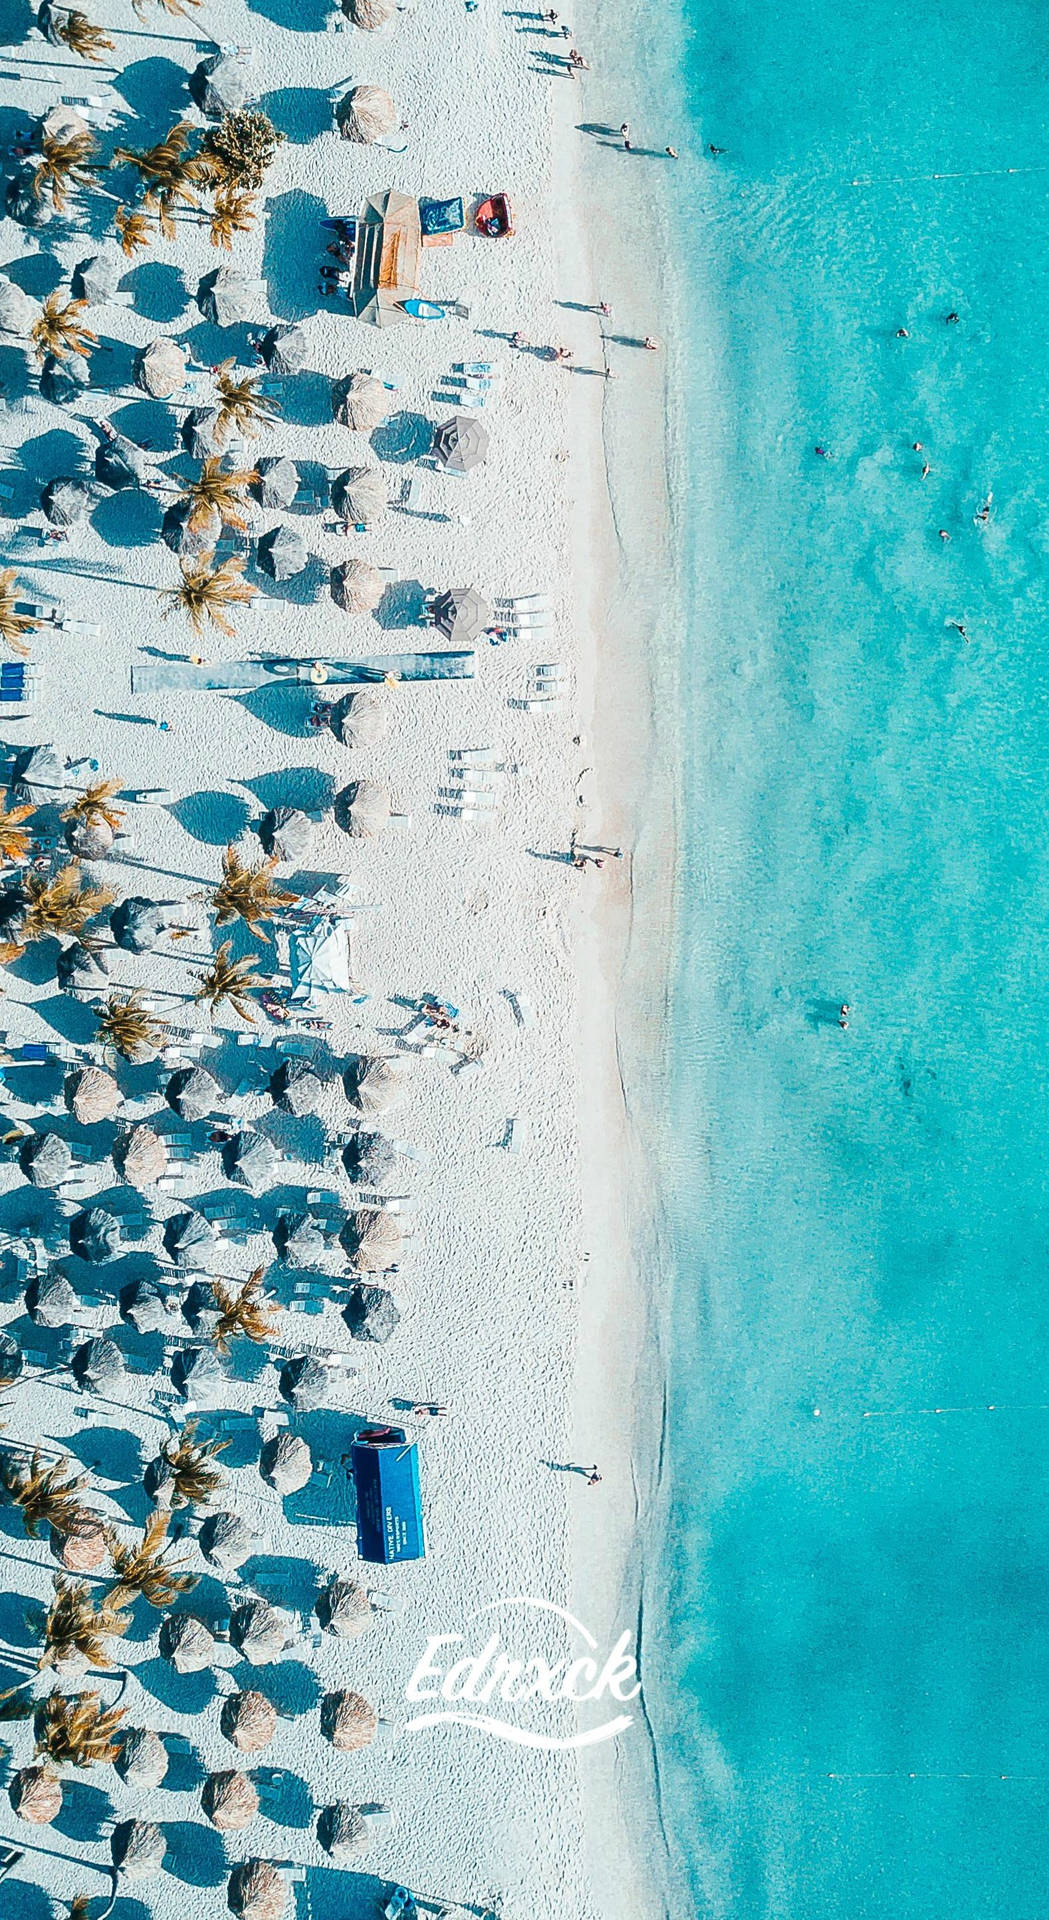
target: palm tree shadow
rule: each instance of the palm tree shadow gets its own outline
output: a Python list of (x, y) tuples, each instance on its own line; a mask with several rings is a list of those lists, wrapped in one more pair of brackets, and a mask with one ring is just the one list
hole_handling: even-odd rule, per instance
[(262, 276), (268, 283), (270, 306), (274, 314), (286, 319), (303, 319), (316, 310), (319, 298), (310, 283), (310, 275), (303, 272), (303, 264), (318, 247), (322, 221), (327, 211), (323, 200), (299, 190), (292, 190), (271, 200), (267, 208)]

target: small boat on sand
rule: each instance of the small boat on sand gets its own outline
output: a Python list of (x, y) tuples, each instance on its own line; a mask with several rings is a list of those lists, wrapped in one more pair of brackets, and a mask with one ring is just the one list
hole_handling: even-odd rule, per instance
[(401, 303), (404, 312), (414, 318), (426, 320), (439, 320), (447, 317), (445, 308), (434, 303), (415, 298), (409, 298)]
[(513, 218), (508, 197), (505, 193), (497, 193), (483, 200), (476, 209), (474, 216), (474, 226), (479, 233), (488, 237), (508, 237), (514, 234)]

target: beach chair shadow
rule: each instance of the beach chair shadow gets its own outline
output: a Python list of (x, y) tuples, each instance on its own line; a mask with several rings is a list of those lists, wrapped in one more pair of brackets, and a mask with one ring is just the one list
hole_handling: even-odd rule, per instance
[(298, 189), (277, 196), (267, 204), (266, 227), (261, 277), (267, 282), (271, 309), (275, 315), (288, 320), (304, 318), (316, 310), (320, 297), (316, 292), (312, 271), (303, 272), (303, 263), (311, 259), (320, 247), (321, 222), (326, 216), (326, 205), (315, 196)]
[(164, 325), (173, 324), (189, 311), (190, 294), (181, 272), (171, 265), (156, 261), (150, 261), (131, 268), (124, 278), (121, 286), (132, 293), (135, 313), (146, 319)]

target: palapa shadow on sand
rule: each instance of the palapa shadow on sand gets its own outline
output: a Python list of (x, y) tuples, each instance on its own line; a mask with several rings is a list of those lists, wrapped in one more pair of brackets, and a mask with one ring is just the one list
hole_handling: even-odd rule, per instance
[(187, 92), (188, 73), (186, 68), (165, 57), (153, 55), (124, 67), (115, 79), (114, 87), (141, 124), (128, 132), (121, 143), (137, 148), (147, 146), (167, 133), (173, 120), (183, 118), (189, 104)]
[(313, 1920), (374, 1920), (390, 1895), (392, 1883), (369, 1873), (310, 1866), (305, 1874), (306, 1910)]
[(411, 464), (428, 453), (433, 441), (434, 423), (424, 415), (402, 409), (390, 415), (386, 421), (370, 435), (370, 445), (377, 458), (388, 464)]
[(113, 1817), (113, 1804), (108, 1794), (66, 1773), (63, 1779), (63, 1801), (61, 1810), (53, 1822), (54, 1830), (67, 1838), (79, 1843), (97, 1842), (101, 1823)]
[(333, 129), (331, 90), (305, 87), (283, 87), (264, 95), (260, 102), (261, 108), (293, 144), (308, 145), (321, 135)]
[(223, 1882), (228, 1872), (224, 1845), (219, 1834), (201, 1822), (182, 1821), (164, 1821), (164, 1831), (169, 1845), (165, 1861), (165, 1871), (184, 1883), (196, 1887), (215, 1887)]
[(175, 1714), (193, 1717), (203, 1713), (211, 1706), (216, 1697), (217, 1691), (214, 1675), (209, 1671), (178, 1674), (168, 1662), (158, 1655), (135, 1666), (135, 1677), (144, 1690)]
[(159, 261), (147, 261), (129, 269), (122, 282), (122, 287), (132, 293), (135, 313), (145, 319), (164, 325), (170, 325), (191, 314), (196, 318), (196, 309), (191, 306), (191, 295), (181, 272), (173, 266)]
[(250, 813), (245, 802), (227, 792), (205, 790), (190, 794), (172, 803), (166, 810), (192, 838), (206, 845), (224, 846), (238, 838), (248, 824)]
[(311, 273), (303, 270), (303, 264), (317, 252), (322, 229), (320, 223), (327, 215), (326, 205), (315, 196), (300, 190), (293, 190), (277, 196), (267, 203), (262, 277), (268, 284), (270, 306), (274, 315), (285, 320), (302, 319), (316, 311), (321, 302)]
[(254, 718), (278, 733), (301, 739), (307, 734), (310, 712), (318, 694), (309, 686), (289, 682), (258, 688), (237, 697), (235, 702)]

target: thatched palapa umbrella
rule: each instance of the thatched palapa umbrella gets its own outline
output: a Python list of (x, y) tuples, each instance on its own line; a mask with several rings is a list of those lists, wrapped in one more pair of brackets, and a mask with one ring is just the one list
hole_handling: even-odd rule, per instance
[(218, 1235), (216, 1227), (204, 1216), (191, 1210), (171, 1217), (165, 1222), (163, 1237), (164, 1249), (180, 1266), (207, 1272)]
[(308, 1445), (301, 1436), (283, 1430), (264, 1444), (259, 1463), (261, 1475), (283, 1498), (301, 1490), (310, 1480), (313, 1470), (313, 1462)]
[(335, 481), (332, 488), (332, 505), (337, 514), (350, 525), (367, 527), (376, 523), (389, 507), (389, 488), (383, 475), (378, 469), (367, 467), (356, 467), (344, 471)]
[(203, 461), (220, 454), (224, 450), (226, 437), (221, 409), (214, 407), (192, 408), (183, 421), (181, 435), (184, 447), (193, 458)]
[(154, 1184), (165, 1175), (168, 1164), (167, 1147), (162, 1137), (146, 1124), (141, 1123), (132, 1127), (119, 1137), (113, 1147), (112, 1158), (116, 1169), (128, 1183), (141, 1187)]
[(166, 1101), (180, 1117), (190, 1123), (199, 1122), (215, 1111), (222, 1098), (222, 1091), (215, 1077), (203, 1067), (194, 1066), (178, 1070), (169, 1080), (165, 1092)]
[(246, 321), (250, 318), (258, 299), (255, 282), (234, 267), (222, 267), (201, 279), (197, 295), (197, 305), (205, 318), (223, 328)]
[(394, 1144), (385, 1136), (379, 1132), (357, 1131), (346, 1144), (343, 1150), (343, 1162), (350, 1179), (373, 1188), (381, 1188), (398, 1170), (401, 1158)]
[(186, 350), (176, 341), (160, 337), (136, 353), (133, 365), (134, 384), (158, 400), (166, 400), (185, 386), (188, 357)]
[(365, 1588), (350, 1577), (338, 1577), (319, 1595), (316, 1610), (323, 1627), (337, 1637), (345, 1639), (356, 1638), (374, 1622), (374, 1611)]
[(235, 1609), (231, 1617), (230, 1632), (231, 1640), (247, 1661), (254, 1666), (271, 1664), (281, 1658), (294, 1637), (287, 1616), (265, 1601), (253, 1600)]
[(60, 1780), (50, 1768), (39, 1766), (28, 1766), (15, 1773), (11, 1779), (8, 1791), (11, 1805), (17, 1817), (27, 1823), (40, 1826), (50, 1824), (62, 1809), (63, 1793)]
[(298, 470), (294, 462), (285, 455), (265, 457), (256, 462), (255, 469), (258, 478), (252, 487), (252, 491), (263, 506), (272, 509), (287, 509), (295, 501), (301, 483)]
[(319, 1816), (317, 1830), (321, 1845), (333, 1860), (340, 1865), (351, 1860), (367, 1850), (370, 1842), (369, 1828), (359, 1808), (347, 1802), (340, 1801), (324, 1809)]
[(279, 525), (262, 536), (258, 542), (257, 555), (259, 567), (276, 581), (282, 582), (301, 574), (309, 564), (309, 550), (303, 537), (297, 528), (287, 525)]
[(28, 1312), (36, 1324), (49, 1328), (75, 1324), (80, 1308), (79, 1297), (61, 1268), (53, 1267), (44, 1275), (32, 1281), (25, 1291), (25, 1301)]
[(29, 1136), (21, 1145), (19, 1151), (19, 1162), (26, 1179), (36, 1187), (55, 1187), (68, 1177), (72, 1167), (72, 1152), (68, 1142), (57, 1133), (46, 1132)]
[(387, 789), (378, 783), (367, 779), (362, 779), (351, 783), (337, 794), (334, 804), (334, 816), (337, 824), (348, 836), (357, 838), (372, 837), (381, 832), (388, 823), (390, 815), (390, 801)]
[(36, 322), (40, 319), (42, 311), (40, 303), (22, 290), (16, 283), (0, 274), (0, 332), (24, 339), (28, 339)]
[(216, 1648), (215, 1638), (204, 1622), (191, 1614), (175, 1614), (169, 1616), (162, 1622), (159, 1639), (160, 1653), (179, 1674), (208, 1670), (214, 1663)]
[(295, 1117), (300, 1118), (316, 1113), (324, 1097), (324, 1082), (308, 1060), (293, 1058), (283, 1062), (270, 1079), (269, 1090), (273, 1101)]
[(405, 1094), (404, 1070), (397, 1062), (383, 1056), (358, 1055), (347, 1068), (345, 1082), (347, 1098), (358, 1111), (371, 1116), (377, 1116), (387, 1111)]
[(305, 1354), (288, 1360), (281, 1369), (278, 1379), (279, 1390), (283, 1398), (298, 1412), (316, 1411), (329, 1404), (331, 1392), (331, 1378), (329, 1370), (319, 1360)]
[(67, 776), (53, 744), (42, 744), (37, 746), (21, 748), (15, 756), (10, 778), (12, 787), (29, 789), (34, 797), (41, 801), (47, 796), (56, 795), (66, 790)]
[(70, 1222), (69, 1235), (71, 1251), (89, 1263), (102, 1264), (118, 1256), (121, 1244), (120, 1222), (107, 1208), (96, 1206), (80, 1211)]
[(252, 1529), (234, 1512), (219, 1512), (208, 1516), (200, 1530), (199, 1543), (205, 1558), (223, 1573), (235, 1571), (256, 1552), (258, 1542)]
[(121, 1317), (141, 1335), (169, 1328), (172, 1321), (172, 1311), (165, 1296), (154, 1282), (143, 1278), (133, 1282), (121, 1292), (119, 1304)]
[(382, 1344), (389, 1340), (398, 1325), (401, 1315), (389, 1290), (360, 1281), (350, 1289), (343, 1315), (352, 1337), (356, 1340)]
[(354, 87), (338, 104), (335, 111), (336, 124), (343, 139), (360, 144), (374, 144), (382, 141), (398, 127), (398, 111), (392, 98), (383, 88), (369, 84), (362, 84)]
[(96, 1335), (79, 1347), (73, 1356), (72, 1371), (78, 1383), (86, 1389), (96, 1392), (110, 1392), (120, 1384), (126, 1372), (124, 1357), (116, 1343), (104, 1335)]
[(308, 358), (308, 341), (304, 329), (299, 326), (273, 327), (266, 332), (258, 343), (258, 351), (268, 370), (279, 376), (291, 376), (302, 370)]
[(251, 1129), (244, 1129), (237, 1136), (228, 1154), (228, 1162), (232, 1177), (236, 1178), (253, 1191), (259, 1191), (273, 1184), (280, 1161), (278, 1150), (266, 1136)]
[(98, 479), (115, 490), (131, 487), (146, 487), (153, 478), (152, 456), (116, 429), (109, 428), (101, 445), (97, 448), (95, 456), (95, 472)]
[(352, 749), (369, 748), (379, 743), (387, 733), (389, 725), (389, 704), (385, 690), (376, 686), (364, 686), (343, 696), (331, 706), (328, 715), (328, 724), (335, 737), (345, 746)]
[(80, 357), (62, 360), (50, 355), (44, 360), (40, 374), (40, 391), (43, 398), (53, 405), (63, 407), (78, 404), (84, 389), (90, 385), (91, 374), (88, 361)]
[(374, 613), (385, 591), (385, 581), (378, 569), (369, 562), (361, 559), (352, 559), (331, 568), (331, 594), (337, 605), (344, 611), (351, 614)]
[(83, 522), (90, 510), (93, 498), (92, 490), (85, 481), (74, 477), (63, 477), (50, 480), (41, 491), (41, 504), (45, 517), (50, 524), (61, 528), (68, 528)]
[(304, 810), (288, 807), (279, 807), (268, 810), (259, 823), (259, 834), (265, 853), (286, 864), (304, 862), (312, 854), (316, 837), (316, 824)]
[(161, 1784), (168, 1772), (169, 1756), (160, 1737), (154, 1730), (147, 1728), (131, 1728), (123, 1735), (119, 1756), (115, 1764), (118, 1772), (126, 1785), (142, 1791), (152, 1790)]
[(206, 117), (219, 120), (252, 104), (259, 98), (259, 83), (256, 59), (252, 49), (238, 49), (228, 52), (220, 51), (202, 61), (190, 77), (189, 88), (195, 103)]
[(165, 510), (161, 527), (161, 537), (168, 548), (181, 557), (196, 559), (213, 551), (222, 533), (222, 518), (217, 508), (211, 505), (202, 511), (195, 500), (183, 499), (173, 503)]
[(16, 1381), (24, 1369), (24, 1355), (17, 1341), (5, 1329), (0, 1334), (0, 1387), (7, 1387)]
[(109, 981), (109, 969), (104, 954), (79, 942), (74, 942), (60, 951), (56, 963), (56, 973), (59, 986), (64, 991), (77, 995), (91, 995), (104, 991)]
[(436, 629), (455, 642), (469, 644), (475, 642), (493, 622), (494, 611), (491, 605), (477, 589), (470, 587), (459, 587), (446, 590), (438, 595), (433, 602), (433, 623)]
[(241, 1752), (253, 1753), (262, 1751), (271, 1743), (277, 1728), (278, 1717), (276, 1709), (265, 1695), (254, 1689), (231, 1695), (223, 1704), (220, 1719), (220, 1727), (224, 1737)]
[(274, 1238), (280, 1260), (290, 1265), (310, 1268), (326, 1254), (327, 1240), (324, 1230), (310, 1215), (280, 1215), (274, 1229)]
[(77, 265), (73, 272), (71, 287), (74, 298), (83, 299), (91, 304), (102, 305), (110, 303), (116, 296), (120, 282), (128, 268), (127, 260), (119, 251), (105, 250)]
[(467, 473), (486, 459), (489, 446), (488, 432), (482, 422), (472, 415), (458, 414), (435, 428), (431, 450), (441, 465), (451, 472)]
[(99, 1571), (109, 1556), (109, 1541), (104, 1523), (86, 1518), (65, 1534), (52, 1527), (50, 1535), (51, 1551), (68, 1572), (93, 1574)]
[(397, 0), (340, 0), (341, 9), (348, 20), (359, 29), (372, 31), (380, 29), (392, 19), (397, 10)]
[(153, 1877), (161, 1871), (168, 1844), (161, 1829), (150, 1821), (134, 1819), (120, 1823), (114, 1830), (110, 1842), (112, 1862), (122, 1878), (132, 1881), (140, 1881)]
[(392, 408), (393, 396), (389, 389), (375, 377), (362, 371), (355, 372), (334, 384), (332, 392), (333, 418), (355, 431), (371, 432), (384, 423)]
[(248, 1775), (235, 1770), (212, 1773), (205, 1782), (201, 1798), (203, 1810), (214, 1827), (220, 1831), (242, 1831), (252, 1822), (259, 1810), (259, 1797), (253, 1782)]
[(395, 1218), (391, 1214), (381, 1211), (359, 1211), (349, 1215), (340, 1233), (340, 1241), (347, 1253), (352, 1267), (358, 1272), (384, 1272), (397, 1262), (403, 1247), (403, 1233)]
[(201, 1404), (211, 1404), (225, 1387), (227, 1380), (213, 1346), (204, 1346), (181, 1348), (175, 1353), (171, 1371), (173, 1384), (183, 1398)]
[(255, 1858), (240, 1863), (228, 1877), (227, 1901), (231, 1911), (242, 1920), (282, 1920), (287, 1900), (287, 1887), (281, 1873), (273, 1863)]
[(142, 954), (153, 950), (169, 927), (185, 925), (187, 910), (186, 904), (173, 901), (154, 902), (144, 897), (130, 896), (112, 909), (108, 920), (116, 944), (125, 951)]
[(378, 1726), (378, 1717), (374, 1709), (364, 1697), (354, 1691), (342, 1690), (327, 1694), (322, 1703), (321, 1716), (323, 1732), (339, 1752), (359, 1751), (372, 1743)]

